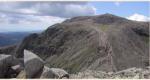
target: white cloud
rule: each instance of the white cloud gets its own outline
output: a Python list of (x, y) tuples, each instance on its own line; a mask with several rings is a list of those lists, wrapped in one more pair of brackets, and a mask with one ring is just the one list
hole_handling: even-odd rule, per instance
[(51, 24), (59, 23), (65, 20), (65, 18), (56, 17), (50, 16), (39, 16), (31, 15), (27, 15), (25, 19), (19, 21), (19, 24), (25, 23), (30, 24), (34, 24), (39, 23), (44, 24), (42, 23), (53, 25)]
[[(96, 8), (93, 6), (87, 4), (87, 2), (42, 2), (38, 1), (40, 2), (0, 2), (1, 7), (0, 8), (0, 25), (9, 26), (4, 28), (6, 29), (12, 29), (12, 27), (14, 27), (13, 29), (20, 29), (16, 26), (20, 26), (21, 28), (25, 28), (24, 26), (28, 26), (32, 27), (29, 29), (35, 29), (35, 27), (42, 29), (40, 28), (44, 26), (45, 26), (44, 28), (56, 23), (59, 23), (63, 21), (67, 18), (69, 18), (77, 16), (83, 16), (92, 15), (96, 14)], [(0, 26), (0, 30), (4, 29), (1, 27)], [(23, 26), (21, 27), (20, 25), (21, 25)], [(11, 28), (9, 27), (12, 26)]]
[(20, 14), (24, 14), (28, 15), (26, 14), (32, 15), (30, 14), (39, 15), (53, 16), (67, 18), (78, 16), (93, 15), (95, 14), (95, 7), (90, 5), (86, 5), (88, 4), (85, 2), (10, 2), (4, 3), (6, 2), (0, 2), (1, 7), (0, 8), (0, 12), (11, 13)]
[(116, 2), (114, 3), (116, 6), (120, 6), (120, 2)]
[[(0, 22), (8, 21), (9, 23), (13, 23), (22, 22), (29, 21), (34, 22), (38, 21), (37, 22), (41, 21), (46, 22), (51, 22), (51, 20), (50, 19), (52, 19), (52, 20), (57, 22), (61, 20), (65, 18), (69, 18), (77, 16), (83, 16), (92, 15), (96, 14), (96, 8), (93, 6), (89, 5), (88, 6), (86, 2), (0, 2), (1, 7), (0, 8)], [(4, 16), (5, 14), (5, 18)], [(57, 19), (58, 21), (56, 21)], [(58, 19), (59, 17), (59, 20)]]
[(31, 14), (36, 14), (37, 12), (37, 11), (29, 9), (19, 9), (17, 10), (21, 12), (19, 13)]
[(145, 16), (137, 13), (134, 14), (126, 18), (130, 20), (141, 21), (150, 21), (150, 17)]
[(0, 13), (0, 26), (1, 24), (0, 28), (0, 32), (5, 31), (23, 31), (38, 30), (43, 30), (52, 25), (58, 23), (60, 23), (66, 19), (67, 18), (63, 18), (51, 16), (46, 16), (34, 15), (30, 15), (18, 14), (16, 15), (12, 14), (14, 15), (10, 14), (6, 14)]

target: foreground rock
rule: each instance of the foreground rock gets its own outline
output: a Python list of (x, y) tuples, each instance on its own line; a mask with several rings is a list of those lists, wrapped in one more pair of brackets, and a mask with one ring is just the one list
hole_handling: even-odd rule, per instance
[(44, 67), (44, 61), (38, 57), (38, 56), (31, 52), (27, 50), (24, 50), (24, 61), (26, 76), (26, 78), (36, 78), (38, 75), (38, 73), (39, 75)]
[(18, 59), (17, 59), (11, 55), (0, 54), (0, 78), (15, 78), (17, 75), (21, 70), (22, 69)]
[(72, 74), (69, 76), (73, 79), (89, 79), (90, 77), (90, 79), (94, 78), (98, 78), (105, 79), (103, 78), (112, 79), (150, 79), (150, 68), (140, 69), (142, 68), (130, 68), (128, 69), (116, 72), (108, 72), (100, 71), (88, 70), (81, 72), (80, 72), (77, 74)]
[(58, 78), (56, 79), (60, 78), (58, 79), (62, 78), (66, 78), (64, 77), (69, 78), (69, 75), (65, 70), (57, 68), (50, 68), (44, 65), (44, 61), (39, 57), (33, 53), (27, 50), (24, 50), (24, 57), (25, 71), (21, 73), (20, 72), (20, 76), (18, 76), (19, 79), (21, 75), (22, 78), (22, 75), (26, 74), (26, 78)]

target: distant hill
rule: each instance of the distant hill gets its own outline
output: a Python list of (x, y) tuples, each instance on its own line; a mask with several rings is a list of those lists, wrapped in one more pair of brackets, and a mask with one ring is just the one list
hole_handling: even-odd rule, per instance
[[(9, 46), (10, 45), (17, 44), (23, 40), (24, 38), (25, 37), (30, 34), (33, 33), (33, 32), (0, 32), (0, 47)], [(40, 32), (38, 31), (33, 31), (36, 33)]]

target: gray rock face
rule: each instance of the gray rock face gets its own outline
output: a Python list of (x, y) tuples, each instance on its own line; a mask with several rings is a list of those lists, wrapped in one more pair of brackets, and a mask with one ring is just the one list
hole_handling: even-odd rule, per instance
[(24, 61), (26, 76), (26, 78), (35, 78), (39, 75), (42, 70), (44, 66), (44, 61), (38, 57), (38, 56), (31, 52), (27, 50), (24, 50)]
[(18, 60), (11, 55), (0, 54), (0, 78), (11, 78), (16, 76), (18, 72), (13, 69), (12, 66), (14, 66), (18, 64), (19, 64), (19, 60)]
[[(10, 66), (9, 63), (11, 63), (7, 61), (9, 60), (7, 59), (12, 60), (12, 57), (9, 55), (0, 55), (0, 78), (5, 78), (3, 77), (7, 74), (8, 66)], [(8, 62), (8, 63), (7, 64), (7, 62)]]

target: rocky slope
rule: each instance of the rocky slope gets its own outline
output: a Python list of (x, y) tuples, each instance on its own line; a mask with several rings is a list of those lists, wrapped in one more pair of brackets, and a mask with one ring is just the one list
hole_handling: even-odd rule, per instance
[(112, 72), (98, 71), (87, 70), (82, 72), (80, 72), (77, 74), (70, 74), (70, 78), (73, 79), (100, 79), (98, 78), (106, 79), (104, 78), (111, 79), (149, 79), (150, 77), (150, 67), (144, 68), (146, 69), (137, 68), (133, 67), (135, 68), (131, 68), (124, 70), (116, 72)]
[(64, 78), (75, 79), (93, 79), (98, 78), (96, 79), (100, 78), (105, 79), (105, 78), (114, 79), (121, 79), (119, 78), (126, 79), (149, 79), (150, 77), (150, 68), (149, 66), (145, 68), (135, 68), (135, 67), (124, 70), (119, 71), (115, 72), (98, 71), (94, 70), (88, 70), (88, 69), (84, 71), (80, 72), (76, 74), (68, 74), (65, 70), (57, 68), (50, 68), (44, 65), (44, 61), (36, 55), (33, 53), (27, 50), (24, 50), (24, 58), (25, 66), (25, 70), (22, 70), (17, 77), (18, 78), (39, 78), (43, 79), (50, 78), (60, 79)]
[(80, 71), (84, 71), (87, 69), (93, 70), (110, 71), (118, 71), (133, 67), (142, 68), (146, 68), (144, 67), (149, 66), (149, 59), (148, 61), (149, 55), (149, 23), (147, 22), (141, 22), (131, 21), (124, 18), (109, 14), (102, 14), (104, 15), (76, 17), (67, 20), (62, 23), (53, 25), (51, 26), (45, 31), (40, 34), (32, 34), (24, 39), (22, 43), (16, 48), (16, 57), (23, 57), (23, 50), (25, 49), (30, 50), (42, 58), (46, 62), (47, 66), (51, 67), (55, 67), (62, 68), (66, 70), (70, 73), (75, 73)]

